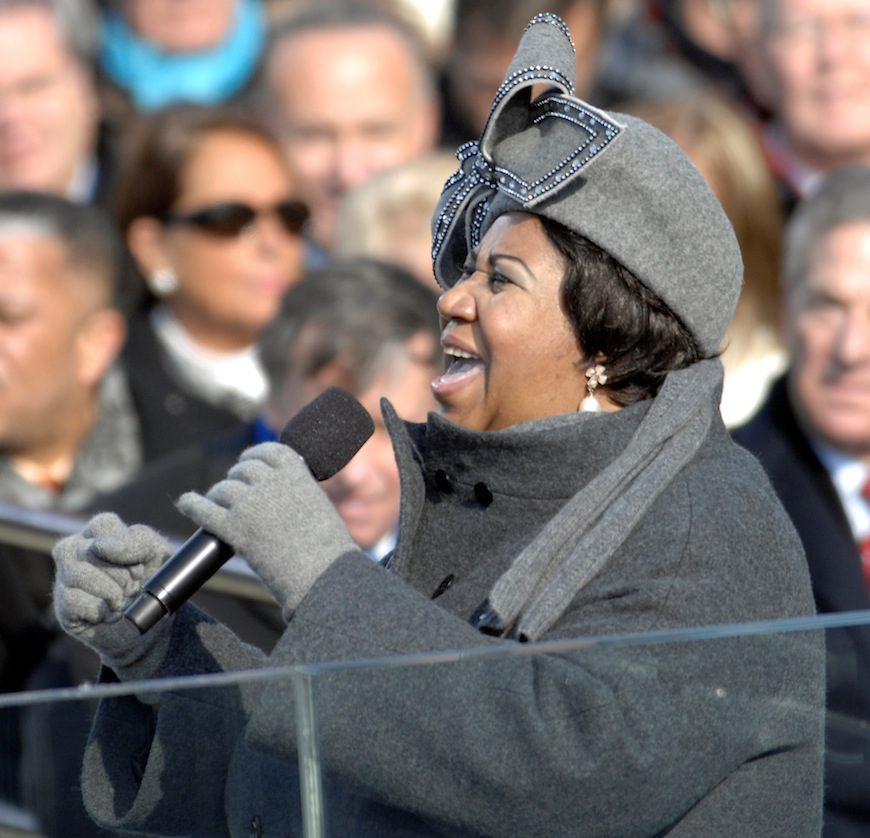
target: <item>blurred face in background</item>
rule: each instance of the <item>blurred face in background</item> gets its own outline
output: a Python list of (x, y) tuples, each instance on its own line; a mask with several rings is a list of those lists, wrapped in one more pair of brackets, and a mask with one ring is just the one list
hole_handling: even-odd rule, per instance
[(372, 26), (303, 31), (289, 35), (274, 48), (267, 67), (267, 80), (276, 113), (272, 114), (301, 198), (311, 209), (310, 234), (325, 249), (333, 246), (336, 217), (343, 195), (373, 175), (418, 156), (434, 146), (438, 124), (437, 107), (421, 71), (401, 37), (385, 26)]
[(129, 26), (141, 37), (168, 53), (202, 51), (214, 48), (228, 36), (234, 21), (234, 0), (123, 0), (122, 13)]
[(389, 435), (381, 416), (380, 399), (387, 398), (401, 418), (414, 422), (424, 422), (429, 411), (438, 409), (431, 392), (431, 381), (438, 371), (433, 359), (437, 349), (433, 335), (421, 332), (408, 339), (403, 346), (391, 346), (384, 365), (371, 382), (360, 392), (351, 380), (341, 359), (328, 364), (314, 375), (293, 383), (287, 390), (294, 395), (294, 401), (281, 419), (285, 421), (306, 403), (331, 386), (338, 386), (350, 390), (372, 417), (375, 428), (374, 433), (345, 467), (322, 485), (347, 526), (351, 536), (363, 549), (373, 548), (383, 538), (394, 533), (399, 518), (400, 488), (398, 469)]
[(78, 446), (78, 436), (92, 420), (92, 392), (119, 349), (123, 334), (120, 313), (108, 306), (106, 282), (88, 275), (95, 268), (70, 267), (66, 246), (54, 235), (12, 228), (0, 231), (0, 447), (14, 456), (49, 461)]
[(775, 110), (797, 152), (811, 165), (823, 168), (854, 163), (870, 163), (870, 4), (865, 0), (763, 0), (762, 43), (776, 95)]
[(790, 315), (788, 319), (788, 337), (793, 360), (790, 381), (793, 402), (802, 420), (811, 433), (841, 451), (870, 463), (870, 282), (870, 222), (848, 223), (834, 228), (814, 247), (804, 284), (790, 292)]
[[(287, 229), (276, 207), (296, 197), (279, 149), (253, 134), (228, 129), (205, 133), (182, 170), (180, 194), (171, 209), (173, 217), (161, 223), (154, 219), (138, 219), (131, 225), (128, 237), (146, 275), (168, 268), (177, 278), (177, 289), (164, 300), (190, 335), (204, 346), (227, 351), (251, 345), (277, 311), (283, 293), (299, 278), (302, 266), (302, 241), (300, 233)], [(229, 204), (239, 204), (257, 213), (248, 226), (222, 233), (190, 217), (208, 211), (223, 218)]]
[(53, 17), (48, 10), (34, 5), (0, 10), (0, 166), (0, 189), (28, 188), (68, 195), (78, 170), (91, 155), (95, 140), (99, 109), (93, 82), (88, 72), (64, 44)]

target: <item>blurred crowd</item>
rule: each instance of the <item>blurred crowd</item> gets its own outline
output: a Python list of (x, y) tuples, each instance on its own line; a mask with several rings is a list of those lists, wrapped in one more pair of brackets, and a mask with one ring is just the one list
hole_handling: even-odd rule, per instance
[[(559, 13), (575, 36), (577, 95), (597, 107), (639, 115), (675, 139), (704, 176), (733, 223), (745, 260), (744, 290), (721, 353), (726, 372), (721, 404), (724, 423), (761, 458), (803, 537), (821, 611), (870, 608), (860, 548), (870, 533), (870, 506), (862, 491), (870, 466), (870, 7), (867, 0), (146, 0), (0, 0), (0, 503), (42, 512), (80, 514), (108, 508), (182, 538), (188, 529), (172, 503), (185, 489), (207, 490), (247, 445), (275, 437), (298, 408), (332, 384), (354, 391), (377, 422), (374, 438), (326, 487), (356, 541), (378, 561), (392, 548), (399, 503), (398, 477), (378, 404), (387, 395), (403, 418), (421, 421), (435, 406), (429, 384), (441, 362), (429, 221), (460, 144), (478, 138), (525, 24), (542, 10)], [(92, 679), (91, 661), (57, 637), (50, 609), (51, 569), (15, 547), (0, 546), (0, 688), (6, 691)], [(214, 602), (242, 635), (266, 648), (278, 636), (277, 613), (259, 603)], [(843, 806), (866, 828), (870, 795)], [(848, 682), (838, 692), (866, 712), (863, 688)], [(825, 538), (812, 534), (827, 514)], [(843, 542), (833, 562), (833, 534)]]

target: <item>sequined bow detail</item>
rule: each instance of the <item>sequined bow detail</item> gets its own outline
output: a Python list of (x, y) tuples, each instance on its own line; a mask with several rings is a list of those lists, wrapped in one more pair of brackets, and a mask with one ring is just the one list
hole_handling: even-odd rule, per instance
[[(576, 69), (573, 41), (563, 20), (553, 13), (541, 13), (527, 25), (510, 68), (497, 93), (480, 140), (466, 143), (457, 150), (459, 169), (447, 180), (433, 219), (433, 265), (441, 286), (448, 287), (457, 280), (469, 248), (477, 248), (495, 197), (501, 194), (517, 204), (517, 209), (530, 209), (542, 204), (576, 178), (623, 130), (610, 116), (573, 97)], [(532, 86), (546, 84), (547, 91), (532, 101)]]

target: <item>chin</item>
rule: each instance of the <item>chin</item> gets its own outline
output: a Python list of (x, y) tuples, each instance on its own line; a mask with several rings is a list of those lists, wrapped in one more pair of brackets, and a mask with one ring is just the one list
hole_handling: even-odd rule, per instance
[(818, 423), (817, 427), (822, 437), (826, 439), (831, 446), (845, 452), (860, 452), (860, 456), (865, 456), (870, 449), (870, 426), (867, 421), (867, 414), (865, 412), (852, 418), (844, 417), (839, 417)]
[(380, 537), (372, 536), (371, 532), (357, 533), (351, 531), (350, 532), (351, 537), (361, 550), (371, 550), (378, 542)]

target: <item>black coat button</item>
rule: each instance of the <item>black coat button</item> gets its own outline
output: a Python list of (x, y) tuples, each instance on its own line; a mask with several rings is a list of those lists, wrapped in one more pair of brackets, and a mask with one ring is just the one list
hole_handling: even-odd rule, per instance
[(488, 599), (483, 601), (471, 616), (470, 621), (481, 633), (490, 636), (499, 637), (503, 635), (505, 630), (500, 617), (491, 607)]
[(484, 482), (479, 482), (474, 485), (474, 494), (479, 503), (484, 507), (488, 507), (493, 501), (493, 495), (492, 493)]
[(455, 575), (451, 573), (441, 582), (432, 594), (431, 599), (436, 599), (448, 590), (452, 585), (455, 579)]
[(438, 469), (434, 475), (434, 481), (437, 488), (444, 493), (451, 493), (453, 490), (452, 481), (448, 474), (442, 469)]

